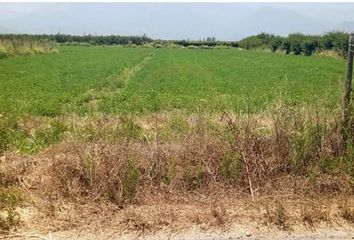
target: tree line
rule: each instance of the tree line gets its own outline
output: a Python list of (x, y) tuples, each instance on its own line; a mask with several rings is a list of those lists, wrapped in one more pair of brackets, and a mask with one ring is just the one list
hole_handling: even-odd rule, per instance
[(84, 43), (92, 45), (123, 45), (132, 44), (141, 45), (148, 42), (152, 42), (154, 40), (145, 35), (139, 36), (130, 36), (108, 35), (104, 36), (88, 35), (78, 36), (80, 35), (58, 34), (0, 34), (0, 39), (15, 40), (20, 40), (18, 39), (27, 40), (45, 40), (54, 41), (60, 44), (65, 43)]
[(287, 54), (303, 55), (310, 56), (317, 52), (332, 51), (341, 56), (346, 56), (348, 48), (348, 42), (349, 34), (341, 31), (333, 31), (320, 35), (307, 35), (299, 33), (294, 33), (287, 36), (282, 36), (266, 33), (262, 33), (247, 37), (239, 41), (220, 41), (213, 37), (209, 37), (205, 39), (196, 41), (194, 40), (163, 40), (153, 39), (144, 34), (140, 36), (130, 36), (110, 35), (106, 36), (86, 35), (78, 36), (80, 35), (59, 34), (42, 34), (38, 35), (34, 34), (0, 34), (0, 40), (23, 41), (29, 41), (33, 42), (40, 41), (50, 41), (65, 45), (116, 45), (145, 46), (149, 45), (155, 47), (171, 47), (169, 46), (202, 48), (233, 47), (254, 50), (268, 50), (274, 52), (283, 52)]
[(348, 45), (349, 33), (344, 32), (340, 31), (334, 31), (319, 35), (307, 35), (299, 33), (294, 33), (284, 37), (272, 34), (262, 33), (242, 39), (239, 43), (239, 47), (246, 49), (267, 49), (273, 52), (282, 51), (288, 54), (293, 54), (298, 55), (302, 54), (308, 56), (313, 55), (314, 53), (328, 50), (336, 52), (339, 56), (346, 56), (348, 49)]

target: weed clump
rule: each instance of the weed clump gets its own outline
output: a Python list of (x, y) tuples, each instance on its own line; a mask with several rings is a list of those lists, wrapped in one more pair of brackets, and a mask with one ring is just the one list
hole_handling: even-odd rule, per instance
[(132, 201), (138, 189), (138, 185), (140, 180), (141, 174), (138, 167), (136, 160), (137, 159), (131, 158), (129, 158), (125, 167), (122, 178), (122, 197), (123, 201), (128, 201), (128, 202)]
[(275, 206), (274, 208), (269, 208), (269, 206), (266, 207), (265, 220), (266, 218), (266, 224), (272, 224), (276, 225), (279, 229), (286, 231), (288, 231), (292, 230), (292, 228), (290, 222), (290, 217), (288, 211), (287, 211), (282, 203), (278, 201), (276, 201)]
[(317, 206), (315, 204), (307, 203), (306, 206), (302, 206), (301, 209), (301, 219), (305, 226), (309, 227), (309, 228), (314, 230), (316, 226), (316, 224), (323, 222), (330, 222), (330, 212), (328, 207), (328, 209)]
[(63, 196), (76, 199), (81, 197), (92, 200), (106, 200), (118, 203), (132, 202), (139, 187), (141, 176), (141, 171), (139, 168), (139, 164), (134, 157), (124, 154), (129, 151), (126, 146), (115, 146), (113, 151), (112, 146), (97, 144), (86, 146), (75, 144), (73, 146), (64, 148), (68, 155), (67, 158), (58, 159), (52, 169), (53, 173), (52, 177), (53, 181), (53, 186), (56, 186)]
[(352, 224), (354, 224), (354, 210), (352, 206), (351, 204), (350, 206), (350, 199), (346, 198), (344, 199), (343, 199), (339, 206), (340, 210), (340, 216), (344, 218), (347, 221)]
[(23, 200), (22, 196), (19, 190), (15, 187), (11, 187), (9, 188), (1, 188), (0, 191), (0, 213), (1, 211), (0, 220), (0, 229), (5, 231), (9, 231), (10, 229), (15, 228), (21, 223), (20, 216), (16, 209), (18, 206)]

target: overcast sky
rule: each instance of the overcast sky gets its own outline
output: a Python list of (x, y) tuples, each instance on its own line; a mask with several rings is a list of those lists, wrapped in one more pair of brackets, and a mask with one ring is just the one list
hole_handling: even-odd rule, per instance
[(89, 34), (106, 35), (110, 34), (123, 35), (140, 35), (144, 33), (153, 38), (170, 39), (200, 39), (213, 36), (220, 40), (238, 40), (249, 35), (256, 34), (263, 31), (276, 34), (284, 35), (294, 32), (313, 34), (323, 33), (334, 29), (350, 31), (354, 31), (354, 3), (15, 3), (0, 3), (0, 33), (48, 33)]

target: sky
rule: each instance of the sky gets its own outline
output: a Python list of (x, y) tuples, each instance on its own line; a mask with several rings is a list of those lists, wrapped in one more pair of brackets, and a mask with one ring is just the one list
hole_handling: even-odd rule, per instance
[(265, 32), (281, 35), (297, 32), (308, 34), (319, 34), (333, 30), (354, 31), (354, 3), (0, 3), (0, 33), (47, 33), (51, 34), (60, 33), (81, 35), (85, 34), (110, 35), (139, 35), (146, 34), (150, 37), (157, 39), (185, 39), (196, 40), (214, 36), (219, 40), (239, 40), (250, 35)]

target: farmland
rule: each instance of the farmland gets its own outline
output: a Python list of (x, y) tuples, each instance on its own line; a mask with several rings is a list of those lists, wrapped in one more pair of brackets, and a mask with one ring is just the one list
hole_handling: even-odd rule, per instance
[[(90, 113), (90, 104), (84, 104), (92, 98), (99, 100), (99, 106), (93, 110), (109, 114), (116, 113), (150, 113), (155, 111), (180, 109), (192, 112), (201, 107), (218, 112), (229, 110), (238, 112), (247, 109), (251, 111), (258, 111), (281, 99), (292, 102), (304, 104), (325, 101), (326, 105), (334, 107), (339, 102), (345, 67), (345, 61), (328, 58), (295, 56), (243, 51), (232, 49), (217, 50), (189, 49), (165, 49), (82, 47), (61, 47), (59, 53), (33, 56), (27, 56), (1, 60), (0, 112), (21, 114), (25, 113), (42, 116), (53, 116), (72, 111), (83, 114)], [(147, 57), (139, 71), (129, 75), (129, 70), (140, 64)], [(112, 94), (100, 94), (102, 89), (108, 89)]]
[[(346, 63), (343, 59), (314, 56), (310, 57), (234, 49), (207, 49), (82, 46), (59, 46), (57, 52), (0, 59), (0, 206), (4, 206), (4, 215), (0, 215), (0, 229), (7, 233), (21, 226), (23, 231), (56, 231), (86, 228), (92, 224), (102, 232), (101, 226), (122, 233), (126, 230), (142, 233), (169, 229), (173, 231), (197, 226), (201, 229), (225, 229), (239, 220), (253, 224), (255, 216), (278, 230), (291, 231), (301, 225), (314, 227), (324, 223), (353, 224), (354, 214), (353, 204), (354, 144), (350, 129), (342, 125), (341, 105)], [(28, 217), (22, 215), (26, 210), (33, 214)]]

